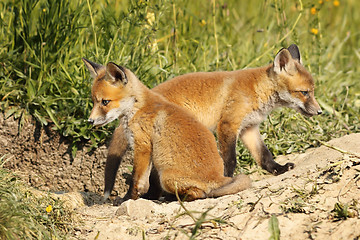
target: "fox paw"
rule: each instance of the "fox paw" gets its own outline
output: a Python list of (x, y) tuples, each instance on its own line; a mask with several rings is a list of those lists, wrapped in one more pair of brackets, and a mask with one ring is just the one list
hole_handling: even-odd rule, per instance
[(279, 175), (284, 173), (292, 169), (294, 169), (295, 165), (294, 163), (287, 163), (284, 165), (280, 165), (271, 172), (275, 175)]
[(122, 198), (118, 196), (118, 198), (117, 196), (113, 202), (113, 206), (119, 206), (120, 205), (128, 199)]

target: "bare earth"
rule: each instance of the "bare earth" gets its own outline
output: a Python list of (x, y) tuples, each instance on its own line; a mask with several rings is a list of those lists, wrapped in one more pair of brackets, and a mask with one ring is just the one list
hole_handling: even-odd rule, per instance
[[(68, 192), (59, 195), (68, 205), (76, 211), (78, 218), (73, 235), (73, 239), (189, 239), (193, 231), (197, 239), (269, 239), (271, 235), (269, 228), (270, 218), (274, 214), (278, 221), (281, 239), (360, 239), (360, 133), (352, 134), (333, 140), (318, 148), (309, 150), (304, 153), (278, 157), (276, 161), (283, 164), (289, 161), (296, 163), (296, 168), (280, 176), (262, 175), (255, 173), (250, 176), (253, 180), (253, 187), (238, 194), (214, 199), (208, 199), (186, 202), (182, 206), (177, 202), (156, 202), (143, 199), (127, 201), (117, 208), (108, 203), (102, 204), (100, 197), (103, 185), (103, 175), (106, 152), (105, 147), (89, 154), (84, 146), (75, 158), (71, 157), (68, 144), (49, 129), (38, 129), (30, 123), (25, 126), (21, 134), (17, 137), (17, 122), (12, 119), (5, 120), (0, 116), (0, 156), (6, 155), (10, 159), (5, 167), (17, 170), (24, 180), (37, 189)], [(126, 180), (129, 176), (128, 166), (132, 164), (124, 162), (119, 172), (116, 191), (121, 195), (127, 188)], [(194, 232), (195, 227), (200, 227)]]

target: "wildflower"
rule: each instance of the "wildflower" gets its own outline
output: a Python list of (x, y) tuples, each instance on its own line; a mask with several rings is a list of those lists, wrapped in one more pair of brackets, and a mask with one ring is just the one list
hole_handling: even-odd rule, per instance
[(52, 210), (52, 206), (50, 205), (49, 204), (47, 208), (46, 206), (46, 212), (50, 213)]
[(206, 22), (203, 18), (200, 22), (201, 27), (202, 26), (205, 26), (206, 24)]
[(158, 49), (158, 45), (156, 40), (148, 44), (148, 48), (151, 49), (152, 54), (153, 53), (157, 51)]
[(152, 12), (147, 12), (146, 18), (147, 22), (148, 25), (151, 26), (152, 26), (155, 21), (155, 14)]
[(312, 7), (310, 10), (311, 14), (314, 15), (318, 12), (317, 11), (315, 7)]
[(311, 31), (312, 34), (317, 35), (319, 31), (318, 29), (314, 28), (312, 28)]
[(336, 0), (334, 2), (333, 0), (333, 4), (336, 8), (337, 7), (340, 5), (340, 1)]
[(45, 12), (46, 12), (46, 8), (43, 8), (42, 11)]
[(323, 0), (319, 0), (319, 4), (323, 4)]

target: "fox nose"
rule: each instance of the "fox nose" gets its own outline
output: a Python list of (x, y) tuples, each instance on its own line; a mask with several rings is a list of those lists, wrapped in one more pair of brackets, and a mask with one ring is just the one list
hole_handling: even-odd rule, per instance
[(88, 120), (88, 124), (89, 123), (93, 125), (94, 123), (94, 119), (89, 118)]
[(317, 112), (318, 115), (322, 114), (322, 110), (320, 108)]

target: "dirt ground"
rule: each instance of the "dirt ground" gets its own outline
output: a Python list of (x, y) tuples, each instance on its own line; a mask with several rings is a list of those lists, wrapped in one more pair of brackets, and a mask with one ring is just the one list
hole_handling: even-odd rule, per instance
[[(0, 112), (0, 156), (6, 155), (7, 161), (5, 167), (14, 170), (27, 182), (36, 189), (55, 192), (67, 192), (72, 191), (89, 192), (98, 194), (102, 194), (104, 181), (104, 168), (106, 160), (107, 151), (107, 147), (103, 146), (93, 151), (89, 151), (89, 146), (85, 145), (81, 146), (77, 152), (75, 158), (71, 153), (71, 145), (67, 140), (52, 130), (52, 126), (42, 127), (29, 120), (25, 123), (20, 132), (18, 130), (18, 121), (11, 118), (4, 120), (4, 116)], [(130, 166), (130, 161), (125, 161), (122, 165), (123, 168), (119, 169), (119, 176), (118, 181), (115, 185), (115, 192), (121, 193), (127, 190), (127, 185), (124, 180), (129, 177), (131, 173), (127, 166)]]
[[(279, 227), (281, 239), (360, 239), (360, 133), (348, 135), (331, 141), (318, 148), (309, 150), (304, 153), (278, 157), (276, 161), (283, 164), (289, 161), (296, 163), (296, 168), (280, 176), (252, 174), (253, 187), (237, 194), (214, 199), (207, 199), (187, 202), (182, 205), (178, 202), (156, 202), (143, 199), (127, 201), (119, 207), (115, 207), (108, 203), (103, 204), (100, 197), (103, 189), (103, 174), (106, 157), (106, 146), (93, 152), (88, 152), (85, 145), (74, 158), (71, 157), (68, 143), (50, 130), (41, 128), (30, 123), (26, 125), (18, 136), (17, 122), (12, 119), (5, 120), (0, 116), (0, 156), (7, 154), (8, 161), (6, 167), (17, 171), (29, 184), (37, 189), (55, 192), (67, 192), (59, 195), (68, 205), (76, 211), (78, 218), (73, 234), (73, 239), (189, 239), (192, 233), (199, 239), (269, 239), (274, 228)], [(127, 187), (126, 180), (130, 173), (128, 169), (130, 162), (128, 161), (122, 164), (116, 186), (119, 194), (123, 194)], [(271, 221), (271, 216), (276, 216), (278, 223)]]

